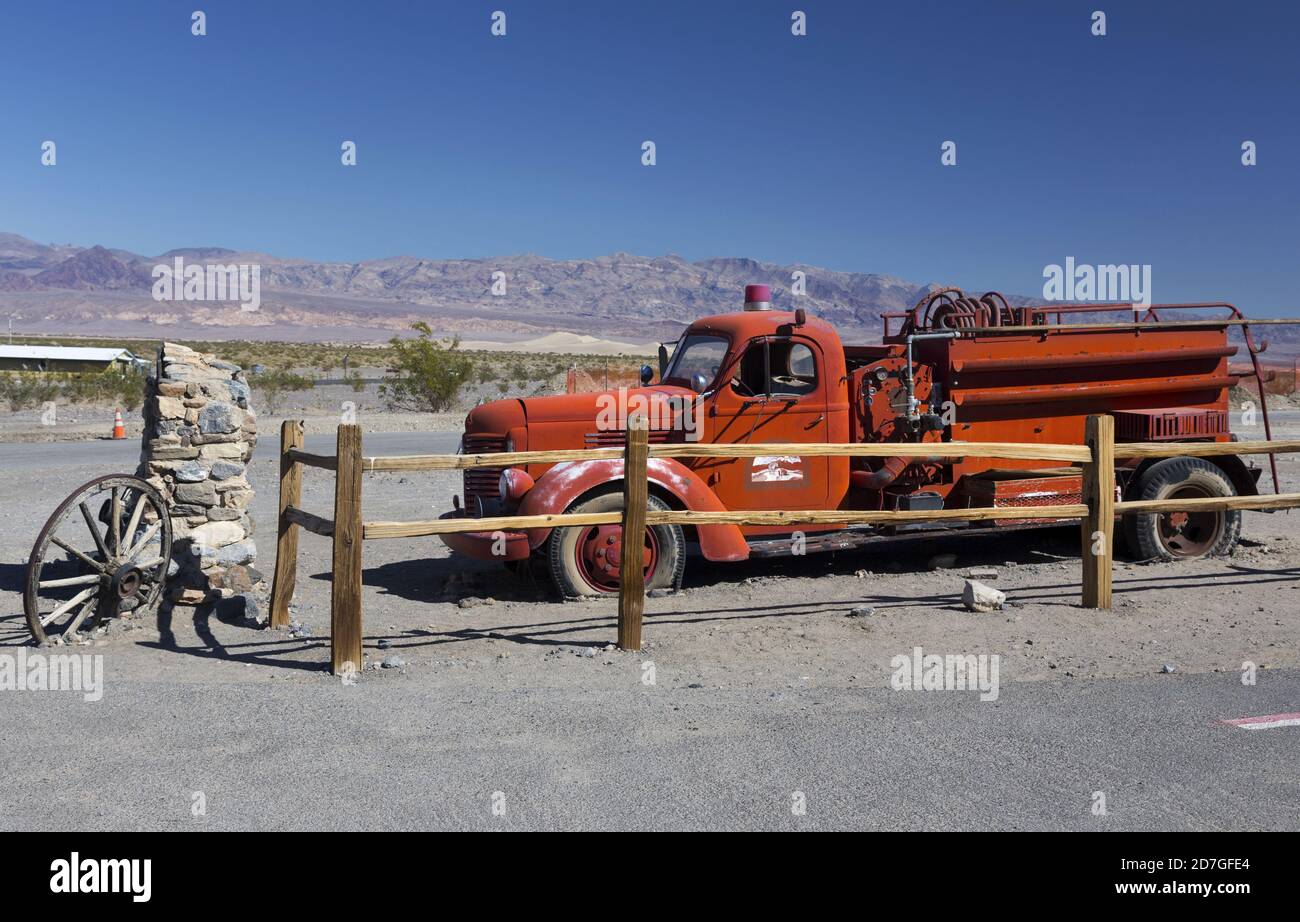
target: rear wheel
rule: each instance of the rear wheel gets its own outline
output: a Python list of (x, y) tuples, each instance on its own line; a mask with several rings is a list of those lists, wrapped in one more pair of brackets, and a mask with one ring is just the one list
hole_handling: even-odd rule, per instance
[[(547, 543), (547, 555), (551, 576), (560, 594), (566, 597), (610, 595), (619, 590), (623, 534), (621, 525), (564, 527), (554, 529)], [(685, 562), (685, 540), (679, 525), (658, 525), (645, 528), (643, 559), (646, 589), (677, 588), (680, 584)], [(622, 496), (617, 492), (597, 496), (571, 506), (565, 513), (588, 513), (616, 511), (622, 509)], [(650, 494), (647, 505), (649, 510), (660, 511), (670, 508), (661, 500)]]
[[(1175, 512), (1124, 516), (1122, 526), (1128, 547), (1140, 559), (1170, 560), (1230, 554), (1239, 539), (1241, 528), (1241, 513), (1237, 511)], [(1234, 496), (1237, 492), (1226, 474), (1218, 467), (1200, 458), (1180, 457), (1162, 460), (1150, 466), (1140, 475), (1130, 498), (1137, 500), (1159, 500)]]

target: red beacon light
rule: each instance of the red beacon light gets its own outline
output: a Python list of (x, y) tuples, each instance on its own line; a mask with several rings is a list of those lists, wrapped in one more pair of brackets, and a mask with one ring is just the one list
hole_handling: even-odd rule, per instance
[(744, 311), (763, 311), (772, 309), (770, 287), (766, 285), (759, 285), (755, 284), (745, 286), (745, 296)]

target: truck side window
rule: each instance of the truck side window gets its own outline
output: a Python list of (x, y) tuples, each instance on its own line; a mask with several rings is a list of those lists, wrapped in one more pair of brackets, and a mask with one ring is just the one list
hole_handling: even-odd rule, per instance
[(772, 396), (802, 396), (815, 391), (817, 386), (815, 356), (806, 343), (771, 341), (752, 343), (740, 361), (732, 380), (733, 390), (745, 397)]
[(774, 395), (795, 395), (800, 396), (813, 392), (817, 386), (815, 357), (810, 347), (802, 343), (773, 343), (771, 353), (772, 375), (772, 391)]

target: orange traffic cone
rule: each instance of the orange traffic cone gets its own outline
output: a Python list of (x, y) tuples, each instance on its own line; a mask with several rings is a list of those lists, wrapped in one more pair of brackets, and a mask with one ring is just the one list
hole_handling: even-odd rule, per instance
[(126, 433), (120, 408), (118, 408), (115, 413), (114, 428), (113, 426), (112, 438), (118, 440), (126, 438)]

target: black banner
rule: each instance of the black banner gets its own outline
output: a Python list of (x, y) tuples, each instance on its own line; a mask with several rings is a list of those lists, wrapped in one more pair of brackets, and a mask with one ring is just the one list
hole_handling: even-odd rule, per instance
[[(433, 885), (481, 887), (505, 873), (516, 884), (522, 876), (552, 887), (561, 861), (567, 878), (577, 873), (598, 891), (608, 862), (604, 850), (575, 839), (551, 860), (538, 862), (535, 846), (476, 836), (450, 849), (427, 833), (335, 833), (9, 833), (0, 839), (0, 865), (10, 906), (113, 907), (128, 914), (157, 907), (214, 909), (283, 906), (303, 910), (339, 911), (339, 893), (391, 892), (395, 898)], [(829, 878), (849, 870), (854, 892), (870, 897), (909, 898), (943, 891), (946, 905), (965, 887), (974, 895), (996, 893), (1006, 897), (1053, 896), (1070, 904), (1184, 905), (1193, 900), (1228, 910), (1255, 896), (1281, 897), (1288, 842), (1273, 834), (1221, 834), (867, 833), (848, 841), (842, 833), (818, 849), (769, 838), (753, 864), (794, 893), (816, 880), (820, 896), (836, 888)], [(675, 849), (671, 871), (661, 866), (653, 873), (661, 887), (668, 872), (675, 883), (718, 883), (717, 844), (695, 855), (691, 846)], [(727, 866), (740, 873), (751, 843), (734, 840)], [(648, 856), (662, 855), (663, 843), (646, 843), (647, 857), (632, 860), (643, 875), (657, 863)], [(649, 877), (637, 890), (655, 886)]]

